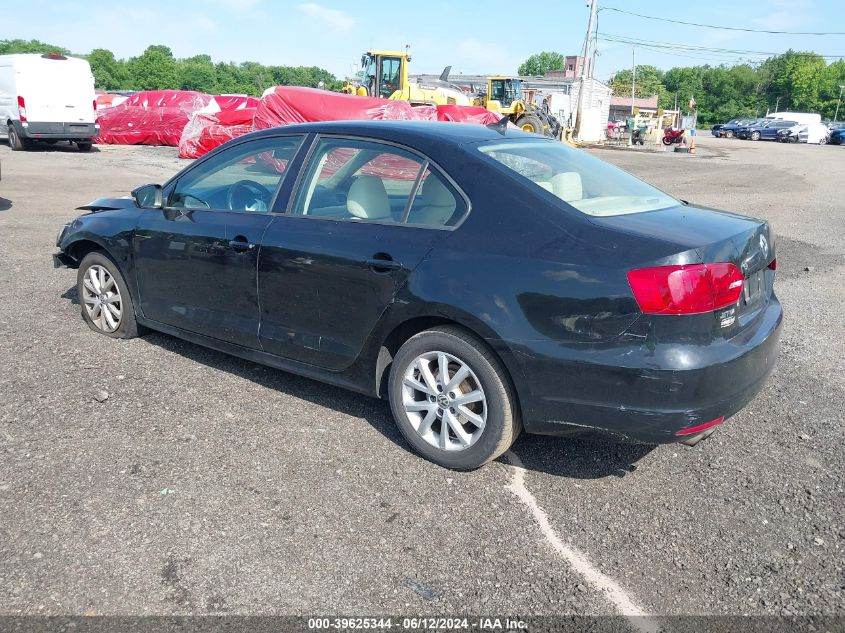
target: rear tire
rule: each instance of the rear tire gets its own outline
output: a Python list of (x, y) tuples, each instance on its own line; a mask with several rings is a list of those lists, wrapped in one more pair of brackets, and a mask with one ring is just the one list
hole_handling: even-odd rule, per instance
[(93, 251), (84, 257), (80, 263), (77, 276), (77, 291), (83, 319), (94, 332), (113, 338), (130, 339), (139, 336), (139, 328), (135, 317), (134, 306), (126, 283), (118, 267), (111, 258), (101, 251)]
[(544, 135), (544, 127), (540, 118), (532, 114), (525, 114), (519, 118), (516, 124), (521, 130), (531, 133), (535, 133), (540, 135)]
[(672, 140), (664, 136), (662, 139), (662, 143), (666, 146), (671, 146), (673, 142)]
[(761, 137), (761, 133), (759, 131), (755, 131), (751, 133), (750, 138), (751, 140), (755, 141), (759, 141)]
[[(412, 337), (402, 345), (392, 362), (388, 385), (389, 398), (394, 418), (402, 434), (417, 453), (436, 464), (455, 470), (473, 470), (500, 456), (513, 444), (522, 429), (513, 389), (505, 370), (485, 344), (461, 328), (447, 326), (424, 331)], [(447, 378), (441, 378), (445, 369)]]
[(13, 124), (9, 124), (8, 127), (8, 142), (12, 151), (22, 151), (28, 148), (29, 144), (27, 140), (22, 138), (18, 135), (17, 131)]
[(92, 142), (77, 142), (76, 144), (79, 151), (86, 152), (90, 151), (92, 148)]

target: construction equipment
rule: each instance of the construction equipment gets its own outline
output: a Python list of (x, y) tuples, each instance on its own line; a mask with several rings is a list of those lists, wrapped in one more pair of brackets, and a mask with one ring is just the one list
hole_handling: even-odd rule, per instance
[(492, 76), (487, 79), (486, 93), (481, 96), (480, 104), (489, 110), (500, 113), (506, 116), (517, 126), (525, 131), (556, 138), (560, 137), (561, 127), (559, 122), (551, 113), (546, 103), (539, 105), (527, 102), (523, 99), (522, 83), (520, 79), (502, 76)]
[(448, 82), (448, 78), (451, 67), (447, 66), (437, 80), (429, 80), (428, 84), (419, 79), (416, 83), (409, 82), (408, 63), (412, 58), (408, 46), (405, 51), (369, 50), (361, 58), (362, 73), (358, 85), (348, 81), (342, 88), (342, 92), (362, 96), (381, 97), (386, 99), (407, 101), (414, 105), (430, 104), (439, 105), (451, 104), (456, 105), (471, 105), (470, 97), (458, 87)]

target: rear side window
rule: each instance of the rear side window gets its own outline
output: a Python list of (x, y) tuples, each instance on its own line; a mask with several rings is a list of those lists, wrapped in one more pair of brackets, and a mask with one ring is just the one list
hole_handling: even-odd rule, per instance
[(525, 179), (532, 186), (542, 188), (570, 206), (587, 215), (598, 216), (611, 216), (651, 211), (679, 205), (677, 200), (620, 169), (593, 157), (583, 151), (572, 148), (557, 141), (531, 140), (496, 141), (479, 145), (478, 150), (490, 159), (495, 160)]
[(429, 226), (455, 226), (463, 217), (466, 211), (466, 206), (463, 200), (443, 177), (428, 167), (423, 174), (408, 212), (407, 223), (416, 225)]
[(453, 226), (467, 210), (463, 200), (446, 180), (431, 167), (425, 159), (398, 147), (371, 141), (329, 138), (320, 140), (305, 171), (292, 208), (292, 215), (339, 220), (403, 224), (423, 226)]

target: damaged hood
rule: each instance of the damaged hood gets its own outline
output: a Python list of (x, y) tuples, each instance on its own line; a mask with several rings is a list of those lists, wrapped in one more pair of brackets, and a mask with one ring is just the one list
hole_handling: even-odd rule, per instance
[(134, 200), (129, 196), (121, 196), (123, 197), (103, 198), (97, 199), (85, 205), (77, 207), (76, 210), (95, 212), (128, 208), (131, 208), (135, 206)]

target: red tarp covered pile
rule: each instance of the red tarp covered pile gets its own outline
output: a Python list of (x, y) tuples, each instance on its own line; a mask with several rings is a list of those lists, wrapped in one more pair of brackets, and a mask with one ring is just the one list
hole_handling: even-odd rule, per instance
[(229, 114), (223, 112), (213, 115), (198, 114), (191, 121), (180, 141), (180, 158), (196, 158), (233, 138), (253, 130), (266, 129), (290, 124), (334, 120), (415, 120), (460, 122), (486, 125), (498, 121), (500, 116), (480, 106), (438, 105), (412, 107), (406, 102), (333, 93), (315, 89), (299, 87), (277, 87), (265, 93), (254, 112), (252, 127), (248, 126), (246, 110)]
[(115, 144), (178, 145), (180, 137), (192, 114), (208, 105), (213, 97), (203, 93), (188, 91), (165, 90), (141, 92), (131, 96), (119, 105), (103, 111), (98, 118), (100, 133), (96, 143)]
[(226, 142), (253, 130), (253, 122), (260, 99), (251, 97), (217, 96), (206, 109), (194, 113), (185, 127), (179, 141), (179, 156), (183, 158), (197, 158)]
[(261, 99), (241, 96), (213, 96), (198, 92), (169, 90), (139, 92), (118, 105), (102, 110), (99, 117), (100, 129), (99, 143), (123, 144), (178, 145), (182, 158), (196, 158), (232, 139), (251, 131), (298, 123), (335, 120), (412, 120), (447, 121), (486, 124), (498, 121), (499, 116), (480, 107), (450, 105), (413, 107), (406, 102), (349, 95), (302, 87), (276, 87), (267, 91)]
[(123, 95), (103, 92), (104, 91), (95, 91), (96, 96), (97, 110), (100, 112), (109, 108), (119, 105), (127, 99), (127, 97)]
[(279, 86), (265, 93), (257, 110), (255, 120), (255, 129), (265, 129), (289, 124), (324, 121), (351, 120), (420, 120), (418, 116), (407, 102), (334, 93), (310, 88)]

